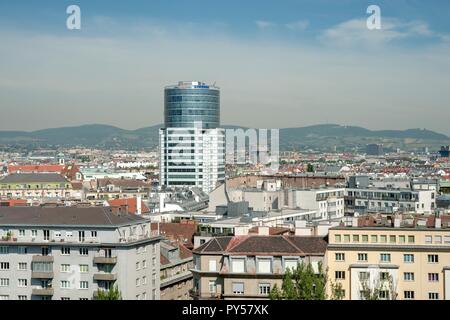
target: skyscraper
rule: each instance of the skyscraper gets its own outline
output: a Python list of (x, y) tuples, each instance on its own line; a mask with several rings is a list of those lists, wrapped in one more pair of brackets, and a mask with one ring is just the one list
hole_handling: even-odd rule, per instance
[(165, 87), (165, 107), (164, 112), (165, 128), (160, 129), (160, 185), (168, 187), (196, 186), (208, 193), (225, 180), (225, 130), (220, 128), (220, 92), (218, 87), (208, 85), (202, 82), (194, 81), (181, 81), (177, 85)]

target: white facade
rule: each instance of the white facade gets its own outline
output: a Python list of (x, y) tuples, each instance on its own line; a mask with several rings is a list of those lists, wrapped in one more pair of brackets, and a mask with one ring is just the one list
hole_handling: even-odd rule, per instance
[(340, 218), (344, 216), (345, 203), (344, 198), (344, 188), (338, 188), (336, 189), (319, 189), (297, 190), (290, 190), (288, 202), (290, 207), (294, 208), (298, 207), (303, 209), (316, 210), (318, 216), (315, 217), (318, 219), (327, 219)]
[(206, 193), (209, 193), (225, 180), (225, 130), (220, 128), (214, 129), (190, 128), (165, 128), (160, 130), (160, 148), (161, 152), (160, 165), (160, 185), (170, 187), (192, 186), (198, 187)]

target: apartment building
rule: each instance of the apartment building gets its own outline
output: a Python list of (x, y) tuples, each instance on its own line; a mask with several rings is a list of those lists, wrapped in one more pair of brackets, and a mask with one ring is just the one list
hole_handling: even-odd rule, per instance
[[(396, 294), (396, 299), (405, 300), (450, 300), (450, 216), (438, 218), (431, 216), (425, 218), (406, 218), (397, 217), (383, 222), (374, 220), (370, 224), (365, 223), (366, 217), (358, 219), (354, 217), (353, 226), (340, 226), (329, 229), (329, 243), (327, 251), (327, 258), (329, 277), (335, 283), (341, 283), (345, 300), (359, 300), (365, 298), (364, 291), (368, 288), (380, 288), (380, 299), (392, 299)], [(393, 279), (388, 281), (382, 280)]]
[(142, 300), (159, 299), (159, 272), (160, 254), (158, 233), (150, 231), (150, 223), (140, 216), (129, 214), (116, 208), (96, 207), (85, 208), (69, 207), (0, 207), (0, 299), (8, 300), (85, 300), (94, 299), (99, 290), (107, 290), (112, 286), (117, 285), (124, 299), (137, 299)]
[(161, 280), (160, 285), (160, 294), (161, 300), (187, 300), (191, 299), (189, 292), (192, 288), (192, 273), (190, 270), (193, 266), (193, 259), (192, 252), (183, 245), (176, 243), (172, 243), (169, 241), (161, 241), (160, 276)]
[(42, 200), (82, 200), (82, 188), (75, 188), (72, 183), (60, 174), (56, 173), (11, 173), (0, 180), (0, 197), (7, 199), (19, 199)]
[(334, 219), (344, 217), (345, 203), (344, 199), (345, 189), (343, 188), (319, 188), (317, 189), (292, 189), (287, 191), (287, 203), (288, 207), (293, 208), (297, 207), (304, 209), (315, 210), (317, 211), (315, 219)]
[(194, 268), (192, 269), (194, 285), (191, 295), (195, 299), (268, 299), (269, 292), (275, 284), (281, 287), (283, 275), (288, 268), (295, 268), (299, 262), (311, 263), (314, 269), (318, 271), (319, 262), (323, 262), (327, 244), (322, 237), (312, 237), (277, 235), (248, 235), (246, 236), (233, 236), (217, 237), (193, 250), (194, 258)]

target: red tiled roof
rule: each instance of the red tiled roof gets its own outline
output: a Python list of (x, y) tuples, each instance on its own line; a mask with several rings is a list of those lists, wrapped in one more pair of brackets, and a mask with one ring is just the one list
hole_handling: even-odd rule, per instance
[(3, 206), (12, 206), (10, 207), (17, 206), (26, 206), (27, 204), (27, 200), (21, 199), (11, 199), (7, 200), (0, 200), (0, 202), (2, 205)]
[(162, 265), (166, 265), (170, 263), (170, 262), (164, 255), (160, 254), (160, 264)]
[[(126, 198), (122, 199), (116, 199), (108, 200), (108, 204), (111, 206), (127, 206), (128, 208), (128, 213), (132, 214), (136, 214), (137, 212), (137, 198)], [(148, 207), (146, 206), (142, 200), (141, 201), (141, 209), (142, 213), (145, 213), (150, 211)]]
[(14, 173), (19, 171), (22, 172), (50, 172), (61, 173), (64, 168), (64, 165), (9, 165), (8, 168), (8, 172), (10, 173)]
[(192, 252), (182, 244), (179, 244), (180, 256), (181, 259), (185, 259), (190, 258), (193, 256)]
[[(188, 248), (193, 248), (193, 237), (197, 230), (197, 226), (194, 224), (169, 223), (168, 223), (159, 223), (160, 235), (164, 236), (169, 239), (173, 241), (177, 241), (177, 242), (182, 244)], [(151, 223), (151, 229), (155, 231), (158, 227), (158, 223)]]

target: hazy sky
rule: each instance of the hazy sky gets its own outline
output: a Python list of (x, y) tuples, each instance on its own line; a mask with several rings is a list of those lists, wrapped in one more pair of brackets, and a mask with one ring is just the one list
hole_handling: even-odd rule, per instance
[[(93, 123), (103, 123), (131, 129), (162, 123), (163, 114), (163, 87), (181, 80), (198, 80), (217, 84), (221, 89), (221, 123), (257, 127), (275, 128), (327, 123), (363, 126), (372, 129), (426, 128), (450, 135), (450, 1), (396, 1), (316, 0), (303, 1), (285, 0), (238, 0), (185, 1), (181, 0), (119, 1), (24, 1), (0, 0), (0, 130), (27, 130)], [(67, 30), (66, 25), (66, 7), (77, 3), (81, 9), (81, 30)], [(382, 30), (368, 30), (366, 26), (368, 4), (381, 6)]]

